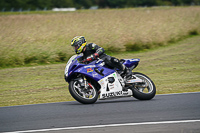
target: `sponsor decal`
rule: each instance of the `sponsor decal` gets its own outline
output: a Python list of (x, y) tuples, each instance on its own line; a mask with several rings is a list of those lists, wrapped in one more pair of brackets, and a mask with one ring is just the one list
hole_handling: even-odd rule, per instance
[(84, 68), (86, 68), (97, 67), (94, 65), (87, 65), (89, 66), (84, 66)]
[(105, 98), (103, 99), (108, 98), (119, 96), (125, 96), (129, 94), (126, 92), (120, 91), (116, 91), (118, 92), (114, 92), (106, 93), (102, 94), (102, 98)]
[(114, 89), (114, 83), (108, 83), (108, 88), (110, 89)]
[[(104, 80), (102, 79), (99, 81), (101, 85), (104, 85)], [(105, 88), (105, 87), (104, 86), (104, 88)]]
[(115, 73), (113, 74), (114, 78), (116, 78), (116, 74)]
[(98, 74), (97, 73), (93, 73), (92, 76), (94, 77), (98, 77)]
[(92, 68), (88, 68), (87, 71), (87, 73), (92, 72), (93, 72)]

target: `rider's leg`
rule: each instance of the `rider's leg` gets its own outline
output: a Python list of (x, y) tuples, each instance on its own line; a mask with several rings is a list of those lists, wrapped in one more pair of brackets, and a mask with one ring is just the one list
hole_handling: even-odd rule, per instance
[(130, 71), (124, 64), (120, 63), (119, 59), (112, 57), (111, 56), (111, 61), (113, 65), (121, 71), (120, 75), (128, 77), (132, 74), (131, 73)]
[(124, 76), (129, 77), (131, 74), (130, 70), (124, 65), (125, 64), (120, 63), (119, 59), (118, 59), (114, 57), (112, 57), (108, 55), (107, 55), (102, 58), (100, 59), (103, 59), (105, 63), (106, 66), (110, 68), (118, 68), (120, 72), (119, 74), (124, 77)]

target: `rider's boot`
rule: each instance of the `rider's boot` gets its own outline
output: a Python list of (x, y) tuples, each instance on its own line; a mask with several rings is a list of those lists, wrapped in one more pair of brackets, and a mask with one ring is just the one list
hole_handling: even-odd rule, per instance
[(132, 76), (132, 74), (131, 70), (127, 68), (124, 64), (122, 64), (123, 66), (123, 70), (121, 74), (119, 74), (123, 77), (127, 77), (125, 78), (127, 79)]
[[(124, 69), (122, 73), (120, 74), (124, 79), (126, 81), (130, 79), (131, 79), (132, 75), (132, 71), (129, 69), (124, 65)], [(123, 87), (123, 91), (128, 91), (129, 87), (125, 87), (124, 89)]]

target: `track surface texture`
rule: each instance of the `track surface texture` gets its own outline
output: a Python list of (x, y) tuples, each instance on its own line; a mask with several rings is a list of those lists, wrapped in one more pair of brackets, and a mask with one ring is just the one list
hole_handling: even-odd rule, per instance
[[(43, 131), (40, 129), (49, 129), (45, 131), (51, 132), (51, 129), (61, 129), (53, 132), (65, 132), (64, 128), (73, 132), (101, 132), (105, 131), (110, 132), (130, 132), (133, 130), (137, 132), (174, 132), (200, 132), (200, 92), (195, 93), (190, 93), (163, 95), (157, 95), (151, 100), (147, 101), (143, 101), (137, 100), (132, 97), (118, 99), (98, 101), (94, 104), (86, 105), (81, 104), (75, 101), (71, 102), (52, 103), (44, 104), (27, 105), (19, 106), (0, 107), (0, 132), (6, 132), (23, 131), (36, 132)], [(143, 124), (145, 125), (139, 124), (138, 126), (134, 125), (115, 126), (95, 127), (95, 125), (107, 125), (129, 123), (149, 123), (153, 122), (174, 121), (184, 121), (187, 120), (197, 120), (197, 122), (172, 123), (158, 124)], [(83, 127), (86, 126), (93, 126), (96, 128), (73, 129), (69, 129), (69, 127)]]

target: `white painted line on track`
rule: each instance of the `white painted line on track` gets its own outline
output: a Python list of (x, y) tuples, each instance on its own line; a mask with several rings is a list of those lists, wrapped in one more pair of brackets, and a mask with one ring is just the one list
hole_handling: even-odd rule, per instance
[(152, 122), (146, 122), (136, 123), (132, 123), (116, 124), (101, 125), (87, 126), (72, 127), (58, 128), (45, 129), (33, 130), (20, 131), (8, 132), (3, 132), (6, 133), (28, 133), (39, 132), (52, 131), (67, 130), (83, 129), (96, 128), (111, 127), (127, 126), (131, 126), (144, 125), (149, 125), (164, 124), (170, 124), (181, 123), (185, 123), (200, 122), (200, 120), (182, 120), (178, 121), (168, 121)]

